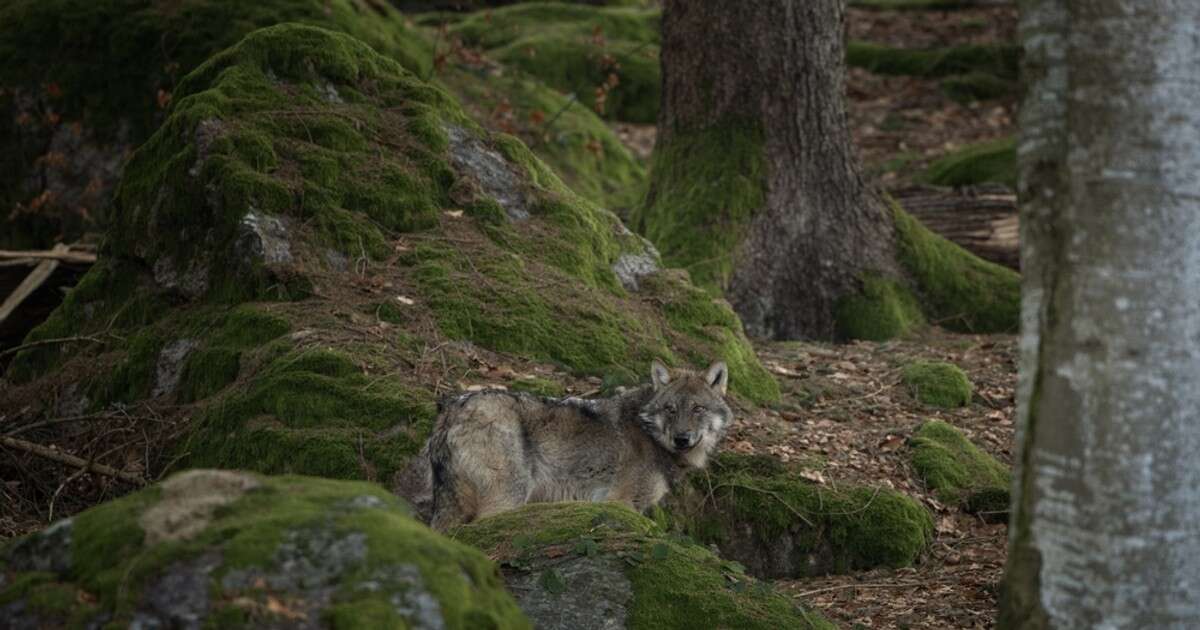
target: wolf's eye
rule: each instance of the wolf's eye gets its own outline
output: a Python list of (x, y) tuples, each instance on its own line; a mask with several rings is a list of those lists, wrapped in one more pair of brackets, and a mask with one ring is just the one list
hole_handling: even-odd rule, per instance
[(708, 411), (704, 406), (700, 405), (696, 405), (693, 409), (693, 413), (697, 415), (703, 414)]

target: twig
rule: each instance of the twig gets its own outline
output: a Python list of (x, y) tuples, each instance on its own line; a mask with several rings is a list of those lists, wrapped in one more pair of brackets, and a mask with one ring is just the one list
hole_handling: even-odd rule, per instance
[(0, 436), (0, 445), (24, 451), (48, 459), (125, 481), (132, 484), (140, 486), (146, 485), (145, 479), (138, 475), (116, 469), (106, 465), (90, 462), (75, 456), (52, 449), (42, 445), (14, 438)]
[(28, 259), (51, 260), (67, 263), (82, 263), (87, 264), (96, 263), (97, 255), (93, 253), (71, 251), (68, 245), (58, 244), (54, 249), (46, 251), (22, 251), (0, 250), (0, 259)]
[(4, 436), (11, 437), (24, 432), (57, 424), (82, 421), (91, 420), (104, 420), (112, 417), (105, 414), (87, 414), (87, 415), (53, 418), (17, 427), (3, 434)]
[(69, 337), (41, 340), (35, 341), (23, 344), (6, 350), (0, 351), (0, 358), (28, 349), (40, 346), (74, 342), (75, 341), (86, 341), (103, 344), (105, 341), (89, 336), (73, 336)]
[[(55, 258), (45, 259), (37, 265), (0, 306), (0, 324), (4, 321), (19, 307), (21, 303), (46, 282), (61, 262)], [(50, 254), (61, 254), (67, 251), (67, 245), (57, 244)], [(40, 252), (21, 252), (26, 254)], [(31, 256), (19, 256), (26, 259)]]
[(846, 589), (851, 588), (909, 588), (926, 586), (929, 582), (901, 582), (899, 583), (853, 583), (815, 589), (798, 593), (792, 594), (793, 597), (800, 598), (820, 593)]

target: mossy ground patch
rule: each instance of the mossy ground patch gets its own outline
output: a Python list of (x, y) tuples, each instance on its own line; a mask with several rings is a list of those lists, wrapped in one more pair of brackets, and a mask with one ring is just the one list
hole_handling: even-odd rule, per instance
[(920, 426), (910, 440), (912, 465), (923, 481), (945, 502), (960, 505), (974, 513), (984, 512), (993, 515), (1007, 513), (1012, 472), (991, 455), (974, 444), (960, 430), (945, 422), (931, 420)]
[(973, 390), (972, 384), (965, 373), (957, 366), (944, 362), (932, 362), (918, 361), (905, 366), (901, 373), (901, 379), (913, 397), (922, 402), (936, 407), (951, 408), (964, 406), (970, 403)]

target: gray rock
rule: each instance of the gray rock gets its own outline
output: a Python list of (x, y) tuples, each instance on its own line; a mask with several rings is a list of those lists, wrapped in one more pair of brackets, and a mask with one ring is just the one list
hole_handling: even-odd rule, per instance
[(190, 260), (186, 269), (181, 272), (177, 269), (177, 264), (173, 256), (165, 255), (159, 257), (155, 262), (153, 269), (155, 281), (161, 288), (177, 291), (190, 298), (198, 298), (206, 292), (208, 287), (208, 267), (200, 260)]
[(66, 518), (58, 521), (41, 531), (19, 540), (0, 557), (0, 565), (13, 572), (30, 571), (51, 572), (61, 575), (71, 571), (71, 554), (74, 525), (72, 518)]
[(169, 566), (156, 578), (146, 585), (139, 608), (134, 614), (129, 627), (133, 630), (155, 630), (161, 628), (169, 628), (175, 630), (199, 630), (206, 620), (210, 606), (209, 584), (212, 572), (221, 564), (221, 555), (209, 552), (189, 561), (175, 563)]
[(177, 388), (181, 377), (185, 359), (198, 345), (197, 340), (184, 338), (170, 343), (160, 351), (157, 363), (155, 384), (151, 396), (155, 398), (173, 393)]
[(629, 605), (633, 596), (632, 586), (621, 567), (620, 561), (610, 557), (585, 557), (576, 558), (552, 568), (562, 582), (562, 587), (554, 592), (547, 589), (543, 571), (535, 571), (526, 575), (512, 576), (506, 580), (521, 608), (539, 630), (576, 630), (581, 629), (620, 630), (625, 628)]
[(639, 280), (644, 277), (655, 273), (660, 269), (656, 257), (649, 253), (637, 254), (627, 253), (621, 255), (612, 266), (612, 270), (624, 288), (630, 291), (637, 291), (639, 287)]
[(292, 261), (288, 230), (284, 218), (271, 216), (252, 211), (242, 217), (235, 246), (235, 251), (240, 259), (246, 262), (259, 261), (268, 265), (286, 264)]
[(514, 171), (514, 167), (499, 153), (487, 147), (484, 143), (464, 129), (448, 124), (445, 128), (449, 137), (451, 162), (461, 177), (467, 177), (479, 186), (480, 190), (495, 199), (513, 222), (529, 219), (528, 202), (522, 186), (521, 179)]

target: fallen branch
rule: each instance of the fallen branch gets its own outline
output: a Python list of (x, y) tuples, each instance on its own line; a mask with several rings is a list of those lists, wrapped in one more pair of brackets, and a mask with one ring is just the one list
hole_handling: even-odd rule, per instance
[(6, 350), (0, 351), (0, 358), (28, 349), (41, 346), (72, 342), (77, 341), (85, 341), (103, 344), (103, 340), (94, 337), (86, 336), (73, 336), (69, 337), (41, 340), (26, 343)]
[(791, 596), (801, 598), (820, 593), (853, 588), (912, 588), (928, 586), (929, 582), (899, 582), (895, 583), (853, 583), (833, 586), (796, 593)]
[(97, 254), (88, 252), (71, 251), (69, 246), (63, 245), (58, 245), (54, 249), (46, 251), (22, 251), (0, 250), (0, 259), (28, 259), (51, 260), (66, 263), (89, 264), (95, 263), (97, 259)]
[(143, 486), (147, 483), (145, 479), (138, 475), (116, 469), (107, 465), (91, 462), (69, 454), (38, 444), (15, 438), (0, 436), (0, 445), (27, 452), (54, 461), (125, 481), (134, 485)]
[[(6, 320), (20, 305), (28, 297), (42, 285), (59, 265), (60, 261), (54, 258), (48, 258), (37, 265), (0, 306), (0, 323)], [(60, 244), (55, 246), (51, 253), (66, 253), (68, 249), (67, 245)], [(26, 258), (31, 256), (20, 256)]]

